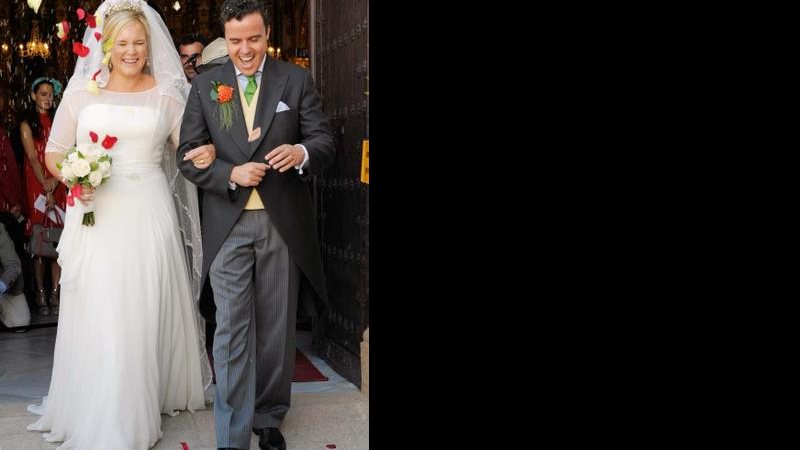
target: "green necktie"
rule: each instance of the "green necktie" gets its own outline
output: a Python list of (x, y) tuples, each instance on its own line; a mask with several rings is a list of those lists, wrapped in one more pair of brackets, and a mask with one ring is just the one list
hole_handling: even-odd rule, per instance
[(257, 84), (255, 79), (255, 75), (247, 76), (248, 82), (244, 94), (249, 106), (255, 93), (257, 88)]

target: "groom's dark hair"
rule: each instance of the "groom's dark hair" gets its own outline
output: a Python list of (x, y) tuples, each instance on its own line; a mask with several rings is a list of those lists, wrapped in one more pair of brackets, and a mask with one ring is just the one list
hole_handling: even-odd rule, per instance
[(233, 19), (240, 20), (245, 16), (258, 11), (262, 16), (265, 27), (266, 28), (270, 26), (271, 20), (267, 6), (260, 0), (226, 0), (222, 5), (220, 9), (220, 17), (222, 26), (224, 27), (225, 23)]

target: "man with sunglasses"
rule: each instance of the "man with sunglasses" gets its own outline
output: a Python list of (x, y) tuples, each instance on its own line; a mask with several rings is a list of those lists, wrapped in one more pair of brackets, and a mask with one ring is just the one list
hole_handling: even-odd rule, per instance
[(196, 69), (196, 65), (201, 63), (201, 55), (204, 48), (207, 44), (207, 39), (200, 33), (189, 33), (182, 37), (178, 45), (178, 51), (185, 75), (187, 79), (190, 83), (197, 73)]

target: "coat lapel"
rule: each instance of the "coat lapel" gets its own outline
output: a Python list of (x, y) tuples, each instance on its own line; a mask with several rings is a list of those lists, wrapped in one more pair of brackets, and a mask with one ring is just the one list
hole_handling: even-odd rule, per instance
[(254, 128), (261, 126), (261, 132), (259, 137), (250, 143), (248, 158), (256, 151), (268, 131), (288, 79), (288, 75), (280, 73), (278, 66), (269, 56), (265, 56), (266, 60), (264, 67), (254, 121)]
[(222, 82), (233, 87), (234, 91), (233, 95), (234, 109), (235, 112), (232, 125), (229, 131), (230, 134), (242, 153), (249, 157), (251, 153), (248, 141), (248, 135), (239, 93), (240, 88), (236, 76), (235, 69), (230, 59), (226, 64), (223, 70), (223, 78)]

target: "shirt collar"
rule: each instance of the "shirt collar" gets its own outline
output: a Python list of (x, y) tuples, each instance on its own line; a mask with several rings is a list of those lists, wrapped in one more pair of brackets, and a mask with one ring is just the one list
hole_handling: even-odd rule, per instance
[[(265, 54), (259, 67), (259, 68), (254, 75), (263, 72), (264, 66), (267, 58), (266, 54)], [(235, 64), (234, 65), (234, 66), (237, 78), (238, 77), (243, 74)]]

